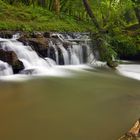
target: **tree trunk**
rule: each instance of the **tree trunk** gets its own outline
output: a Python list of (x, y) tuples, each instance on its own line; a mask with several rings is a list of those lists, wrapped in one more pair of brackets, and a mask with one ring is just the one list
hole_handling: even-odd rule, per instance
[(86, 11), (89, 16), (97, 29), (100, 30), (101, 28), (92, 10), (89, 4), (88, 0), (82, 0)]
[(60, 0), (54, 0), (54, 4), (53, 8), (54, 6), (54, 10), (58, 16), (60, 12)]

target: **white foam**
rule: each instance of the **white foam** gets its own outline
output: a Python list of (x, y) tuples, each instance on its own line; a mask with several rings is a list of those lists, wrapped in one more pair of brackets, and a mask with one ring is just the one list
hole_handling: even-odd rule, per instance
[(0, 76), (12, 75), (13, 73), (13, 71), (10, 65), (7, 63), (0, 60)]
[(135, 79), (140, 80), (140, 65), (136, 64), (130, 64), (126, 65), (119, 65), (117, 68), (118, 72), (122, 75), (127, 77)]

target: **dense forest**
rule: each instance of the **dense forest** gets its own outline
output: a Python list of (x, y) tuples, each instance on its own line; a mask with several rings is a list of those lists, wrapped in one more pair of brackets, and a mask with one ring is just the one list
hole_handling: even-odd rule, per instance
[(0, 15), (1, 19), (0, 24), (0, 29), (3, 30), (21, 30), (30, 32), (35, 30), (44, 31), (79, 32), (90, 32), (92, 33), (95, 45), (100, 48), (101, 52), (101, 59), (104, 60), (111, 61), (113, 57), (121, 57), (123, 58), (135, 55), (139, 52), (140, 48), (140, 0), (94, 0), (96, 1), (90, 0), (0, 0)]
[[(80, 20), (88, 20), (90, 16), (91, 17), (93, 21), (93, 15), (95, 20), (97, 19), (101, 27), (102, 26), (106, 26), (108, 21), (112, 22), (111, 21), (116, 23), (118, 21), (117, 25), (118, 24), (120, 23), (127, 24), (134, 23), (138, 21), (140, 24), (140, 11), (139, 6), (140, 2), (137, 0), (94, 0), (96, 1), (90, 0), (74, 0), (76, 1), (68, 0), (1, 0), (12, 5), (19, 5), (23, 4), (27, 6), (32, 6), (34, 7), (39, 6), (54, 12), (58, 15), (62, 13), (64, 13), (70, 16), (73, 16)], [(92, 13), (92, 15), (90, 9), (93, 10)], [(97, 23), (94, 24), (98, 27)], [(86, 11), (85, 9), (86, 7)]]

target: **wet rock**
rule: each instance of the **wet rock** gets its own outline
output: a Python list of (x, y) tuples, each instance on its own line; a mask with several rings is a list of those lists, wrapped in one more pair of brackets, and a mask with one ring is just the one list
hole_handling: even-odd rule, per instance
[(86, 63), (87, 61), (87, 56), (88, 58), (87, 53), (87, 49), (85, 45), (82, 46), (83, 54), (83, 63)]
[(20, 72), (22, 74), (30, 75), (34, 73), (35, 71), (35, 69), (26, 69)]
[(63, 45), (66, 50), (67, 48), (71, 47), (72, 43), (70, 42), (63, 42)]
[(1, 60), (8, 63), (8, 64), (12, 66), (14, 74), (15, 73), (20, 73), (18, 72), (24, 69), (24, 67), (23, 63), (19, 60), (18, 59), (17, 54), (16, 56), (15, 52), (11, 51), (7, 51), (0, 49), (0, 60)]
[(116, 68), (118, 66), (118, 62), (116, 61), (114, 61), (110, 60), (112, 61), (107, 61), (107, 65), (112, 68)]
[(118, 140), (140, 140), (140, 119), (137, 121), (136, 122), (130, 130), (123, 136)]
[(47, 57), (48, 47), (49, 46), (48, 43), (48, 39), (44, 37), (43, 36), (42, 34), (38, 35), (40, 34), (35, 34), (37, 35), (33, 34), (35, 35), (31, 37), (33, 38), (29, 37), (25, 36), (25, 35), (20, 37), (18, 40), (19, 41), (23, 43), (24, 45), (28, 45), (32, 47), (32, 49), (36, 51), (40, 57)]
[(48, 57), (52, 59), (56, 62), (57, 60), (56, 61), (56, 56), (55, 49), (53, 47), (49, 47), (48, 50), (48, 55), (49, 53)]
[(22, 61), (18, 60), (16, 61), (15, 62), (12, 66), (14, 74), (18, 73), (25, 68), (24, 67), (24, 66)]
[(11, 31), (0, 31), (0, 37), (3, 38), (8, 38), (9, 39), (10, 37), (11, 39), (14, 33)]
[(50, 38), (51, 37), (51, 33), (49, 32), (44, 32), (43, 36), (46, 38)]
[(43, 33), (39, 32), (34, 32), (30, 34), (30, 37), (33, 38), (43, 38), (44, 37)]
[(64, 65), (65, 63), (64, 62), (64, 58), (60, 48), (58, 48), (58, 53), (59, 59), (58, 57), (59, 61), (58, 59), (59, 62), (59, 65)]
[(5, 51), (1, 49), (0, 50), (0, 60), (1, 60), (5, 62), (6, 62), (11, 65), (15, 63), (18, 59), (16, 54), (12, 51)]

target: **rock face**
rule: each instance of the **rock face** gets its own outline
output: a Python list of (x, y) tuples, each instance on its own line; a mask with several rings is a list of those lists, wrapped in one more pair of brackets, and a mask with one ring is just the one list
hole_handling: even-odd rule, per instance
[[(91, 58), (89, 51), (91, 51), (89, 47), (90, 47), (90, 44), (86, 44), (87, 41), (90, 41), (88, 34), (84, 34), (86, 35), (80, 33), (74, 34), (76, 33), (63, 33), (45, 32), (33, 32), (33, 33), (18, 31), (20, 32), (5, 32), (7, 31), (3, 32), (0, 31), (0, 37), (4, 37), (9, 38), (13, 37), (12, 41), (14, 42), (14, 39), (16, 39), (21, 42), (27, 47), (29, 46), (43, 59), (47, 57), (52, 59), (57, 63), (55, 64), (63, 65), (68, 64), (72, 64), (87, 63), (89, 59), (87, 58)], [(5, 62), (11, 60), (8, 60), (5, 58), (4, 57)], [(16, 33), (18, 33), (18, 34), (13, 36)], [(17, 66), (18, 62), (17, 64), (16, 62), (16, 68)], [(20, 34), (20, 38), (18, 35)], [(85, 38), (86, 40), (83, 39)]]
[(24, 67), (23, 63), (19, 60), (18, 59), (16, 54), (12, 51), (5, 51), (1, 49), (0, 50), (0, 60), (1, 60), (8, 63), (8, 64), (12, 66), (14, 74), (15, 73), (20, 73), (18, 72), (24, 69)]
[(13, 34), (15, 34), (15, 32), (13, 31), (0, 31), (0, 38), (6, 38), (8, 39), (12, 38)]
[(44, 35), (40, 33), (36, 34), (38, 33), (30, 35), (29, 36), (25, 35), (23, 35), (17, 40), (19, 41), (26, 45), (27, 45), (31, 46), (33, 50), (35, 50), (38, 54), (39, 56), (43, 57), (47, 57), (47, 53), (48, 49), (47, 50), (48, 44), (48, 38), (46, 38), (43, 36)]
[[(54, 60), (55, 62), (56, 60), (56, 55), (55, 50), (54, 48), (49, 46), (50, 41), (54, 43), (55, 44), (56, 44), (60, 41), (57, 35), (53, 35), (49, 32), (39, 33), (41, 32), (34, 32), (36, 33), (29, 34), (25, 33), (21, 34), (21, 37), (17, 40), (23, 43), (24, 45), (28, 45), (32, 47), (33, 51), (34, 49), (38, 55), (43, 58), (48, 57)], [(59, 58), (58, 62), (59, 60), (59, 65), (64, 65), (64, 62), (63, 55), (59, 47), (58, 48), (58, 53), (59, 57), (58, 60)], [(65, 48), (69, 48), (67, 47), (71, 44), (69, 44), (65, 42), (61, 42)]]
[(118, 140), (140, 140), (140, 119), (137, 121), (136, 122), (132, 128), (123, 136)]

